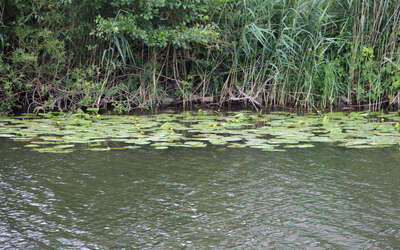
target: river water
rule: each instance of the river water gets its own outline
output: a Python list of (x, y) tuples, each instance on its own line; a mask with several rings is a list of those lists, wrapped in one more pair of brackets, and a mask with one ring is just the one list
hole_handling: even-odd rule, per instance
[(228, 249), (259, 249), (263, 248), (292, 249), (306, 248), (311, 249), (341, 248), (362, 249), (395, 249), (400, 247), (400, 155), (398, 148), (375, 149), (346, 149), (327, 144), (318, 144), (315, 148), (299, 149), (290, 149), (285, 152), (266, 152), (255, 149), (226, 149), (210, 146), (203, 148), (172, 148), (165, 150), (143, 149), (102, 152), (80, 151), (68, 154), (55, 154), (34, 152), (27, 149), (11, 150), (13, 142), (3, 139), (0, 142), (0, 249), (59, 248), (116, 249), (127, 248), (154, 249), (205, 248)]

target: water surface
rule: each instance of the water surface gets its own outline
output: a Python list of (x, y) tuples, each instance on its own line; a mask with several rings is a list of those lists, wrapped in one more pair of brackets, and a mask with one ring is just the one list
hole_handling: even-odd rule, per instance
[(217, 146), (209, 146), (205, 148), (171, 148), (164, 150), (156, 150), (149, 147), (133, 150), (98, 152), (80, 151), (68, 154), (37, 153), (27, 149), (9, 150), (17, 143), (1, 138), (0, 143), (0, 248), (87, 248), (91, 249), (118, 248), (162, 249), (169, 248), (208, 248), (227, 249), (272, 248), (287, 249), (310, 248), (315, 249), (338, 248), (366, 249), (398, 248), (400, 244), (400, 155), (398, 148), (373, 149), (347, 149), (327, 144), (317, 144), (315, 148), (289, 149), (285, 152), (266, 152), (252, 148), (232, 149), (223, 149)]

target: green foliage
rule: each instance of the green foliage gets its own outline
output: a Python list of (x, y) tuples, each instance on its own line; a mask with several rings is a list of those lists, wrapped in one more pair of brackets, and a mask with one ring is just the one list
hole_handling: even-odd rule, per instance
[(111, 0), (89, 0), (75, 1), (43, 0), (31, 1), (9, 0), (0, 2), (0, 113), (6, 113), (61, 110), (65, 111), (89, 108), (111, 109), (121, 114), (136, 109), (154, 109), (172, 98), (174, 103), (181, 103), (185, 105), (193, 100), (216, 100), (220, 106), (228, 102), (236, 102), (258, 109), (262, 107), (295, 107), (307, 110), (332, 110), (339, 107), (346, 106), (379, 110), (389, 105), (391, 109), (399, 106), (400, 75), (399, 18), (400, 1), (390, 0), (323, 0), (319, 1), (311, 0), (298, 1), (288, 0), (249, 0), (243, 1), (221, 0)]
[(187, 48), (191, 42), (207, 44), (216, 39), (218, 35), (214, 26), (210, 23), (208, 13), (210, 8), (214, 6), (221, 1), (205, 0), (198, 1), (182, 0), (164, 0), (136, 1), (114, 0), (111, 2), (114, 12), (111, 17), (97, 16), (96, 21), (97, 26), (96, 31), (97, 36), (105, 39), (112, 40), (116, 36), (121, 34), (131, 39), (143, 42), (146, 46), (153, 47), (165, 47), (169, 44), (179, 47)]

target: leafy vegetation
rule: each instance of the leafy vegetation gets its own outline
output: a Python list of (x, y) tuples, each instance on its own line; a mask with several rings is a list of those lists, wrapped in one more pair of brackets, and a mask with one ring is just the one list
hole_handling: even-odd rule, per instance
[(0, 112), (6, 114), (24, 112), (75, 111), (79, 109), (96, 108), (122, 113), (138, 109), (154, 109), (163, 105), (174, 104), (187, 105), (195, 101), (221, 106), (227, 103), (237, 103), (256, 109), (267, 107), (293, 107), (309, 111), (348, 108), (368, 109), (372, 111), (399, 108), (400, 78), (400, 2), (392, 0), (303, 0), (280, 0), (276, 1), (262, 0), (145, 0), (84, 0), (80, 1), (40, 0), (35, 1), (3, 0), (0, 4)]
[(67, 153), (79, 150), (89, 150), (98, 151), (132, 149), (148, 146), (157, 149), (167, 149), (171, 147), (187, 147), (192, 148), (205, 147), (209, 145), (217, 145), (221, 148), (239, 148), (248, 147), (268, 151), (281, 151), (287, 148), (305, 148), (312, 147), (318, 142), (327, 142), (348, 148), (359, 148), (396, 147), (400, 145), (400, 133), (399, 126), (400, 118), (396, 112), (387, 114), (367, 112), (362, 113), (354, 112), (347, 115), (343, 113), (329, 113), (325, 115), (314, 115), (300, 116), (284, 112), (265, 114), (246, 112), (230, 112), (218, 115), (204, 111), (198, 112), (170, 113), (142, 116), (100, 115), (95, 108), (90, 114), (81, 112), (70, 114), (54, 112), (39, 115), (27, 114), (17, 117), (0, 119), (0, 137), (7, 137), (17, 142), (21, 142), (21, 146), (30, 148), (35, 151), (42, 152)]

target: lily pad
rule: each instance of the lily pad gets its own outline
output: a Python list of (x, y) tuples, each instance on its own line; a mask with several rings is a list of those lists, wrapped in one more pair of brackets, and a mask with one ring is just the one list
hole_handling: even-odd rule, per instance
[(76, 146), (73, 144), (68, 144), (66, 145), (58, 145), (53, 147), (53, 148), (57, 149), (61, 149), (72, 148)]
[(112, 149), (109, 147), (103, 147), (105, 148), (97, 147), (90, 147), (92, 148), (88, 148), (85, 150), (92, 151), (108, 151)]
[(0, 134), (0, 137), (7, 138), (11, 138), (16, 136), (13, 134)]
[(311, 148), (316, 146), (312, 144), (295, 144), (293, 145), (287, 145), (283, 147), (285, 148)]
[[(133, 116), (118, 116), (102, 115), (98, 117), (95, 111), (93, 115), (81, 113), (71, 115), (60, 113), (52, 113), (38, 117), (28, 115), (12, 118), (0, 118), (0, 137), (8, 138), (23, 143), (28, 147), (39, 149), (43, 152), (80, 150), (84, 147), (74, 147), (78, 144), (86, 144), (95, 150), (115, 150), (130, 147), (151, 146), (152, 148), (177, 146), (190, 147), (204, 147), (210, 144), (219, 146), (218, 148), (246, 147), (259, 148), (267, 150), (297, 147), (310, 147), (315, 142), (323, 142), (338, 143), (345, 147), (385, 147), (400, 144), (400, 129), (398, 124), (400, 117), (396, 112), (387, 114), (366, 112), (360, 113), (329, 113), (321, 115), (308, 115), (302, 116), (284, 112), (277, 112), (265, 115), (249, 112), (228, 112), (226, 116), (216, 115), (212, 112), (202, 111), (200, 112), (168, 113), (155, 115)], [(114, 142), (113, 147), (103, 148), (109, 142)], [(116, 145), (119, 141), (121, 146)]]
[(193, 141), (187, 141), (181, 146), (186, 147), (194, 147), (192, 148), (206, 147), (207, 145), (205, 143)]

